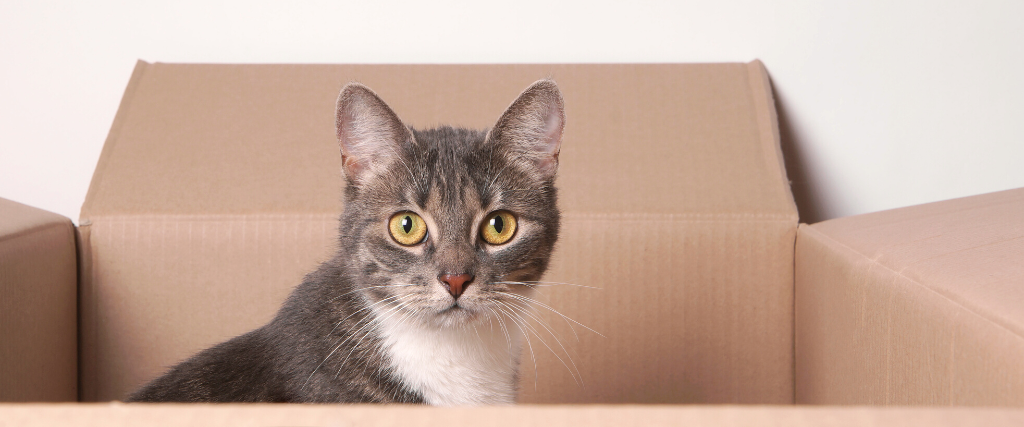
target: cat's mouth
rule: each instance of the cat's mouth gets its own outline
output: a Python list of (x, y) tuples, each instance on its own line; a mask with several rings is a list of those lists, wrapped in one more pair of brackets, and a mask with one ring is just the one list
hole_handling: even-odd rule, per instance
[(469, 313), (471, 310), (462, 305), (458, 301), (454, 301), (451, 305), (446, 308), (441, 310), (438, 314), (441, 315), (452, 314), (463, 315)]
[(459, 305), (458, 302), (454, 302), (448, 307), (442, 310), (439, 314), (443, 314), (449, 312), (459, 310), (465, 310), (465, 308)]
[(436, 313), (436, 318), (444, 324), (465, 324), (477, 320), (480, 314), (478, 311), (461, 304), (457, 301), (452, 303), (452, 304)]

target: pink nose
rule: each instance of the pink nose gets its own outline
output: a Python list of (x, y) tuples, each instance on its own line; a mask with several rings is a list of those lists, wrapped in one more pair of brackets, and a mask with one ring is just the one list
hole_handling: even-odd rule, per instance
[(454, 298), (458, 299), (465, 289), (473, 280), (475, 276), (468, 274), (458, 274), (454, 275), (450, 274), (444, 274), (439, 276), (440, 281), (447, 285), (449, 291)]

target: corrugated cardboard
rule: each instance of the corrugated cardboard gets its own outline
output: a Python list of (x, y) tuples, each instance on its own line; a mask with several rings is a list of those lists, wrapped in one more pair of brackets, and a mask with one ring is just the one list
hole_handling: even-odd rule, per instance
[[(422, 128), (443, 122), (481, 128), (490, 125), (521, 89), (539, 77), (554, 77), (564, 92), (568, 118), (559, 181), (565, 228), (547, 280), (587, 286), (552, 286), (541, 299), (590, 328), (576, 326), (541, 308), (538, 315), (562, 338), (566, 353), (545, 335), (554, 352), (533, 341), (537, 370), (528, 349), (523, 361), (521, 402), (626, 403), (793, 403), (840, 404), (1022, 405), (1024, 384), (1024, 189), (835, 220), (799, 228), (782, 165), (770, 88), (760, 62), (746, 64), (663, 65), (257, 66), (139, 64), (126, 92), (90, 188), (79, 229), (80, 347), (75, 342), (75, 235), (68, 219), (0, 199), (0, 400), (75, 400), (113, 400), (183, 357), (266, 322), (299, 279), (333, 252), (342, 181), (333, 127), (334, 97), (341, 86), (352, 79), (372, 86), (407, 121)], [(1023, 425), (1024, 409), (743, 406), (530, 405), (482, 408), (340, 405), (129, 405), (118, 404), (0, 405), (0, 424), (23, 425), (631, 425)], [(80, 382), (76, 381), (75, 350), (80, 349)]]
[(554, 286), (542, 292), (544, 301), (596, 333), (540, 309), (539, 314), (563, 340), (572, 363), (549, 336), (550, 352), (534, 339), (535, 370), (529, 350), (523, 359), (521, 402), (642, 402), (789, 403), (793, 401), (792, 282), (797, 215), (782, 164), (770, 85), (761, 62), (746, 64), (655, 65), (220, 65), (140, 64), (131, 80), (97, 168), (81, 217), (84, 262), (81, 298), (81, 383), (83, 401), (116, 399), (190, 354), (267, 322), (299, 279), (332, 253), (341, 201), (340, 153), (334, 135), (334, 102), (341, 86), (355, 80), (372, 87), (409, 124), (423, 128), (443, 123), (479, 128), (489, 127), (523, 88), (541, 77), (555, 78), (564, 94), (567, 119), (558, 182), (565, 225), (547, 280), (586, 286)]
[(75, 232), (69, 218), (0, 198), (0, 401), (77, 401), (77, 270)]
[(43, 426), (192, 426), (291, 426), (370, 427), (461, 426), (465, 425), (506, 426), (689, 426), (743, 427), (858, 426), (1018, 426), (1024, 424), (1024, 410), (1000, 408), (911, 408), (744, 406), (691, 406), (543, 405), (467, 408), (437, 408), (408, 405), (347, 405), (195, 404), (131, 405), (115, 403), (111, 404), (38, 405), (0, 405), (0, 419), (22, 427)]
[(840, 404), (1024, 405), (1024, 261), (1024, 189), (1019, 189), (828, 221), (800, 228), (797, 247), (796, 328), (797, 403)]

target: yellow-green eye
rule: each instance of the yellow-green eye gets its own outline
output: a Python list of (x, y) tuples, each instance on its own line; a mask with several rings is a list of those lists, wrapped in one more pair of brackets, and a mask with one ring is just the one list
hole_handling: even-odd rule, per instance
[(496, 211), (488, 215), (485, 219), (481, 228), (481, 237), (487, 242), (494, 245), (499, 245), (508, 242), (513, 236), (517, 227), (517, 222), (515, 216), (511, 213), (507, 211)]
[(418, 215), (412, 212), (399, 212), (391, 217), (389, 224), (389, 230), (392, 237), (399, 243), (406, 246), (410, 246), (415, 245), (423, 241), (427, 231), (427, 227), (423, 219)]

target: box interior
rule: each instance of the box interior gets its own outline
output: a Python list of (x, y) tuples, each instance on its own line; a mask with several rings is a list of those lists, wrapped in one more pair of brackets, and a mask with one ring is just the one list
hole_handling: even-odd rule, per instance
[(523, 356), (520, 401), (558, 403), (793, 403), (793, 249), (798, 219), (782, 161), (770, 84), (762, 63), (743, 64), (543, 65), (223, 65), (138, 63), (99, 161), (81, 216), (82, 263), (81, 306), (81, 400), (116, 400), (184, 357), (267, 322), (294, 285), (333, 252), (343, 184), (334, 127), (334, 101), (342, 85), (355, 80), (373, 88), (411, 127), (445, 124), (487, 129), (530, 82), (553, 77), (564, 95), (567, 118), (557, 183), (564, 218), (562, 234), (546, 281), (588, 286), (553, 286), (542, 291), (541, 300), (587, 329), (540, 308), (537, 338), (548, 342)]

